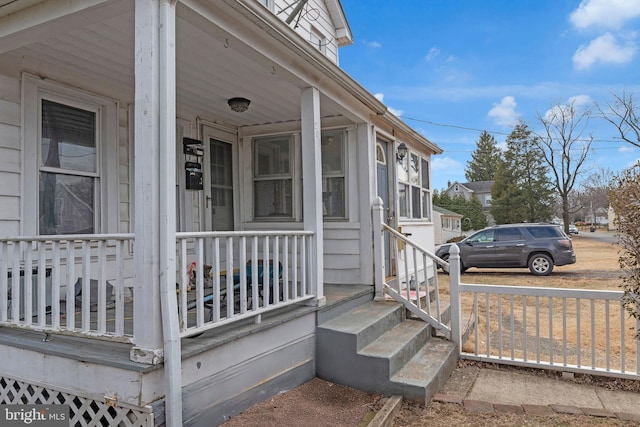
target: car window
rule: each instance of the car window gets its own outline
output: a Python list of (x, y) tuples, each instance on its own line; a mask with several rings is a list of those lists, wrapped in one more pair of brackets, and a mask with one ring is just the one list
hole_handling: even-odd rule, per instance
[(479, 232), (474, 235), (470, 236), (470, 238), (466, 241), (473, 243), (493, 242), (494, 238), (495, 230), (491, 229), (492, 230), (484, 230)]
[(517, 228), (506, 228), (497, 230), (497, 234), (496, 239), (498, 241), (511, 241), (524, 240), (521, 231)]
[(563, 237), (562, 232), (559, 227), (551, 226), (547, 227), (527, 227), (527, 231), (535, 238), (544, 238)]

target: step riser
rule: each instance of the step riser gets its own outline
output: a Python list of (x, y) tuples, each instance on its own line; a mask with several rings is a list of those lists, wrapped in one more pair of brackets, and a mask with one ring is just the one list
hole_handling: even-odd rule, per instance
[[(419, 385), (413, 384), (409, 381), (404, 381), (392, 378), (389, 393), (392, 394), (399, 394), (408, 399), (423, 404), (428, 403), (431, 399), (444, 385), (447, 379), (456, 368), (458, 357), (454, 346), (447, 342), (447, 346), (439, 351), (430, 358), (430, 363), (426, 363), (419, 368), (422, 370), (428, 370), (428, 380)], [(434, 339), (426, 345), (428, 346), (436, 346), (439, 339)]]
[[(429, 350), (432, 345), (430, 340), (433, 328), (428, 325), (412, 320), (393, 329), (404, 320), (404, 306), (397, 304), (398, 310), (392, 310), (383, 317), (377, 317), (368, 324), (362, 321), (368, 312), (376, 313), (380, 312), (379, 308), (364, 306), (353, 310), (331, 324), (321, 325), (317, 328), (316, 367), (318, 377), (369, 392), (388, 394), (401, 394), (409, 399), (424, 403), (439, 390), (455, 367), (457, 360), (457, 353), (452, 343), (435, 338), (435, 350)], [(351, 332), (348, 327), (351, 322), (357, 324)], [(409, 371), (407, 376), (407, 369), (413, 369), (415, 373)]]

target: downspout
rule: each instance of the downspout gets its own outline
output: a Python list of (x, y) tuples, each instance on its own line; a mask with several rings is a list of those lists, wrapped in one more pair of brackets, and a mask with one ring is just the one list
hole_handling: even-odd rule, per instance
[(159, 0), (159, 91), (160, 193), (160, 249), (160, 296), (164, 353), (165, 395), (165, 414), (167, 427), (182, 427), (182, 401), (181, 346), (178, 322), (178, 309), (175, 287), (176, 263), (175, 259), (176, 249), (175, 162), (176, 127), (176, 46), (175, 23), (177, 0)]

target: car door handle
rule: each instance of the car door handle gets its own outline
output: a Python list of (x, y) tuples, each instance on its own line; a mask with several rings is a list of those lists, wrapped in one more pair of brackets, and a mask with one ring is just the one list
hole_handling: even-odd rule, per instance
[(494, 248), (494, 245), (489, 245), (491, 246), (486, 246), (486, 248)]
[(519, 247), (523, 247), (526, 245), (522, 244), (518, 244), (515, 246)]

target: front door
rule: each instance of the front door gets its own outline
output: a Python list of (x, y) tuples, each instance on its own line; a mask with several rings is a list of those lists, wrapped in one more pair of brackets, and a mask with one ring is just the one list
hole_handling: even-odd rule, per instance
[[(388, 151), (388, 145), (386, 142), (378, 140), (376, 144), (377, 185), (377, 195), (382, 199), (383, 205), (384, 216), (383, 220), (390, 226), (393, 227), (391, 213), (389, 203), (389, 186)], [(386, 275), (390, 276), (394, 274), (391, 264), (391, 258), (389, 233), (384, 233), (384, 245), (385, 251), (384, 260), (386, 268)]]
[(232, 145), (230, 141), (225, 141), (205, 133), (204, 143), (205, 147), (205, 163), (203, 167), (205, 171), (204, 182), (204, 213), (206, 230), (213, 231), (227, 231), (234, 230), (234, 210)]

